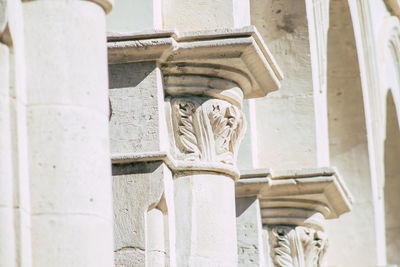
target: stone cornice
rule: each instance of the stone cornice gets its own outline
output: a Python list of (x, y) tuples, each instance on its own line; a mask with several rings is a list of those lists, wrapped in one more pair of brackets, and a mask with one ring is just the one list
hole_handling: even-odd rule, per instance
[(252, 171), (252, 173), (246, 173), (242, 174), (242, 178), (236, 184), (236, 197), (259, 197), (263, 223), (267, 225), (311, 225), (316, 228), (322, 228), (322, 224), (323, 218), (328, 219), (337, 218), (342, 214), (350, 211), (352, 203), (352, 197), (335, 169), (331, 168), (320, 168), (316, 169), (307, 169), (293, 170), (275, 173), (268, 170)]
[(112, 164), (126, 164), (138, 162), (147, 162), (162, 161), (172, 170), (176, 173), (188, 171), (189, 170), (193, 172), (207, 172), (224, 173), (236, 180), (239, 178), (239, 170), (234, 166), (229, 166), (229, 165), (217, 162), (212, 163), (206, 162), (207, 163), (192, 162), (178, 161), (174, 159), (169, 152), (165, 152), (161, 151), (161, 152), (130, 153), (118, 154), (112, 154), (111, 157)]
[(127, 34), (113, 34), (108, 36), (108, 44), (109, 64), (115, 64), (146, 61), (158, 61), (165, 75), (166, 91), (170, 90), (172, 94), (184, 88), (191, 88), (186, 84), (181, 83), (181, 88), (169, 86), (171, 80), (178, 78), (185, 74), (200, 77), (210, 77), (229, 81), (238, 86), (243, 92), (245, 98), (261, 97), (270, 92), (278, 89), (283, 76), (278, 66), (254, 27), (245, 27), (247, 28), (209, 31), (201, 31), (181, 33), (174, 31), (158, 31), (149, 33)]

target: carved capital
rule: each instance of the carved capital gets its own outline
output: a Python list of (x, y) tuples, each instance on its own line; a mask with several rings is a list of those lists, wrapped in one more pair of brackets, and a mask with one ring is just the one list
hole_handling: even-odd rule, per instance
[(328, 246), (328, 240), (325, 233), (311, 228), (300, 226), (295, 227), (283, 226), (278, 226), (270, 228), (270, 235), (271, 253), (274, 265), (277, 267), (319, 267), (324, 266), (324, 256)]
[[(109, 64), (116, 64), (153, 62), (157, 73), (162, 75), (162, 81), (157, 80), (156, 84), (162, 87), (167, 109), (166, 115), (163, 109), (157, 106), (156, 110), (160, 112), (160, 119), (165, 116), (168, 129), (168, 138), (162, 134), (158, 135), (160, 142), (159, 151), (150, 151), (146, 148), (129, 148), (130, 152), (125, 152), (113, 155), (113, 162), (127, 162), (152, 158), (164, 160), (176, 175), (189, 171), (213, 172), (222, 173), (235, 179), (239, 178), (239, 172), (235, 165), (238, 148), (245, 130), (245, 121), (241, 109), (243, 99), (262, 97), (279, 88), (283, 75), (268, 49), (257, 31), (253, 26), (237, 29), (228, 29), (196, 32), (158, 31), (136, 34), (114, 34), (108, 37), (108, 48)], [(159, 120), (159, 128), (165, 128), (164, 120)], [(152, 123), (147, 132), (156, 131)]]
[[(245, 119), (241, 110), (236, 106), (224, 100), (197, 96), (184, 96), (180, 97), (170, 97), (166, 99), (169, 107), (170, 125), (171, 154), (178, 165), (188, 165), (196, 167), (195, 169), (199, 169), (208, 170), (207, 166), (215, 166), (219, 165), (222, 169), (226, 168), (231, 169), (235, 167), (237, 152), (241, 140), (245, 131)], [(215, 171), (215, 168), (210, 168), (209, 171)]]
[(328, 242), (327, 237), (323, 230), (326, 219), (338, 218), (342, 214), (350, 211), (352, 204), (352, 196), (335, 168), (319, 168), (317, 169), (300, 169), (275, 172), (271, 170), (261, 169), (241, 173), (241, 178), (236, 184), (236, 197), (255, 197), (259, 198), (263, 226), (267, 228), (269, 232), (271, 254), (275, 267), (323, 267), (323, 261)]

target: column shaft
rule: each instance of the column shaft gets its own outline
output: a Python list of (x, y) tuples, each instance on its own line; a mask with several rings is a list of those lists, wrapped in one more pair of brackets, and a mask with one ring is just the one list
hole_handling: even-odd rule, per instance
[(32, 248), (33, 266), (113, 266), (112, 209), (111, 176), (109, 153), (106, 41), (105, 30), (105, 11), (100, 5), (87, 1), (30, 1), (23, 4), (26, 50), (28, 138), (32, 223)]
[(234, 188), (234, 180), (226, 175), (214, 173), (201, 173), (190, 172), (176, 175), (174, 184), (175, 198), (177, 257), (177, 266), (189, 266), (193, 267), (208, 266), (212, 266), (229, 267), (237, 265), (237, 249), (235, 215)]

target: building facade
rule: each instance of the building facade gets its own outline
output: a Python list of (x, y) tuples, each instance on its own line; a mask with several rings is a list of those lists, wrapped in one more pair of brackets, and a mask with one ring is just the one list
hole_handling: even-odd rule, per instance
[(0, 0), (0, 154), (0, 267), (82, 266), (221, 267), (398, 266), (400, 262), (400, 130), (398, 119), (400, 111), (400, 1), (391, 0), (113, 0)]

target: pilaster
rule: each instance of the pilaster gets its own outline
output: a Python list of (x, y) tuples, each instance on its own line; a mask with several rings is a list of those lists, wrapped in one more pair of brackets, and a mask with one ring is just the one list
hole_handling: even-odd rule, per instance
[[(240, 176), (236, 164), (237, 151), (246, 128), (246, 123), (241, 109), (243, 98), (260, 97), (278, 89), (282, 75), (274, 60), (254, 28), (247, 28), (183, 33), (162, 31), (135, 35), (115, 35), (109, 37), (109, 55), (111, 82), (111, 104), (113, 112), (111, 119), (111, 133), (113, 160), (114, 164), (127, 164), (140, 161), (163, 160), (172, 171), (174, 180), (174, 198), (176, 245), (176, 266), (236, 266), (237, 259), (234, 190), (234, 182)], [(151, 108), (151, 119), (142, 117), (142, 110), (120, 104), (128, 99), (133, 103), (155, 103)], [(138, 130), (153, 135), (148, 146), (140, 146), (149, 137), (132, 130), (140, 125), (145, 125)], [(148, 67), (146, 72), (141, 74), (137, 80), (128, 77), (134, 73), (142, 72), (144, 65)], [(134, 120), (125, 120), (132, 114)], [(113, 199), (118, 202), (127, 200), (121, 199)], [(151, 106), (145, 105), (141, 107), (145, 109)], [(117, 224), (117, 230), (122, 226)]]
[(324, 230), (325, 220), (337, 218), (351, 209), (352, 197), (335, 169), (327, 168), (318, 169), (303, 169), (280, 172), (268, 172), (261, 170), (242, 174), (242, 178), (236, 184), (236, 198), (251, 197), (259, 198), (263, 228), (268, 229), (271, 260), (275, 266), (324, 266), (324, 256), (328, 246), (328, 238)]

